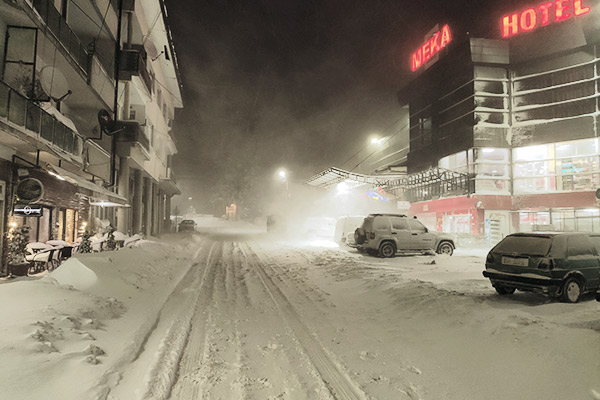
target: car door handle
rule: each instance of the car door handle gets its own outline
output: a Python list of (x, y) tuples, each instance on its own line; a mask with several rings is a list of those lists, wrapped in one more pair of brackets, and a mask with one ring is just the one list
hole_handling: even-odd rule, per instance
[(391, 232), (392, 235), (397, 235), (397, 232)]
[(416, 233), (411, 233), (411, 235), (415, 236), (418, 234)]

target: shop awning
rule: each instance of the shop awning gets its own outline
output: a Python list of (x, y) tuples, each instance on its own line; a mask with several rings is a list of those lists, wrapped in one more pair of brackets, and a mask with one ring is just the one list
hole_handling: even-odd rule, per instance
[(127, 199), (119, 195), (93, 183), (84, 178), (59, 167), (48, 164), (47, 167), (47, 171), (59, 179), (64, 180), (78, 187), (80, 193), (90, 197), (90, 204), (94, 203), (105, 206), (122, 207), (129, 207)]
[(371, 175), (361, 174), (343, 170), (335, 167), (332, 167), (312, 177), (306, 181), (306, 184), (317, 187), (328, 188), (342, 182), (352, 182), (356, 184), (367, 184), (372, 186), (385, 187), (389, 186), (393, 182), (397, 181), (407, 176), (406, 175), (400, 174), (393, 174)]

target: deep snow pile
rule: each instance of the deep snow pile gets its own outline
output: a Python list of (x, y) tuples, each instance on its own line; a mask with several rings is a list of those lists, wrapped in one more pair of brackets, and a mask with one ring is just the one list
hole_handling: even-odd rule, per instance
[(191, 235), (184, 243), (171, 239), (158, 241), (148, 240), (133, 248), (125, 248), (118, 251), (78, 255), (66, 261), (53, 273), (0, 281), (0, 301), (3, 305), (0, 328), (0, 397), (7, 399), (87, 399), (102, 398), (121, 378), (116, 372), (136, 358), (142, 347), (146, 336), (156, 322), (157, 315), (173, 289), (190, 266), (197, 242)]

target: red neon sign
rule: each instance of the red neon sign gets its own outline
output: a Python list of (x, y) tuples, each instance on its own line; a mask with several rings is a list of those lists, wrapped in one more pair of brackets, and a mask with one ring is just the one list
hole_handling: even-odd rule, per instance
[(502, 37), (507, 38), (522, 32), (530, 31), (540, 26), (546, 26), (553, 22), (558, 22), (589, 13), (592, 8), (583, 5), (583, 0), (557, 0), (543, 3), (535, 7), (528, 8), (522, 11), (508, 15), (502, 16)]
[(411, 55), (411, 70), (415, 71), (428, 61), (440, 51), (448, 45), (452, 39), (451, 33), (448, 25), (444, 25), (441, 30), (436, 32)]

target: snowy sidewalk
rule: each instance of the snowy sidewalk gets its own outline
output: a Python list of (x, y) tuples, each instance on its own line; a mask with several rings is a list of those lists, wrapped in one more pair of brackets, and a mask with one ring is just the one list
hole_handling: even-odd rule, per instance
[(87, 399), (102, 398), (120, 378), (119, 371), (137, 357), (165, 302), (192, 264), (192, 259), (200, 243), (198, 236), (178, 236), (154, 241), (144, 241), (134, 248), (110, 252), (77, 255), (64, 263), (54, 273), (1, 281), (0, 286), (0, 301), (3, 305), (0, 321), (0, 397), (8, 399)]

